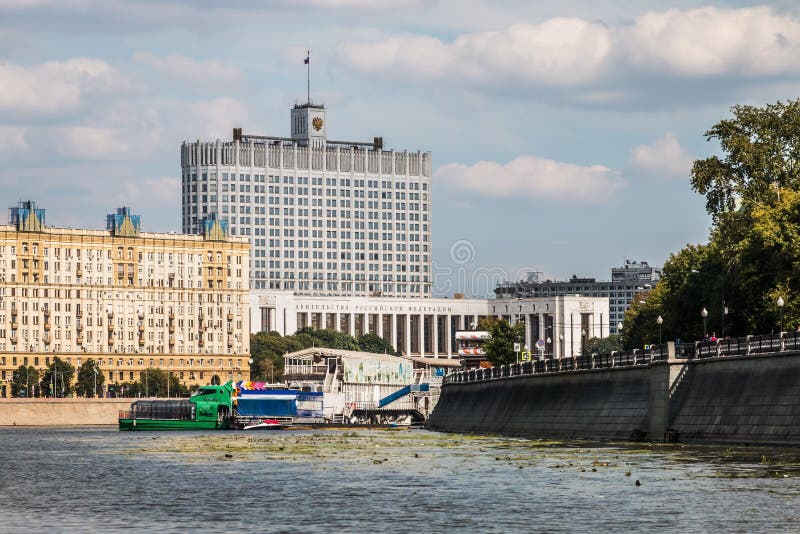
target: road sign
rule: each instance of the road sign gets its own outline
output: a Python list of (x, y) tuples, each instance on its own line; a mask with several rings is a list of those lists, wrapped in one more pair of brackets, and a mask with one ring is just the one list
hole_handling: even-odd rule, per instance
[(521, 344), (519, 343), (514, 343), (514, 352), (520, 352), (521, 350)]
[(544, 350), (546, 345), (544, 340), (542, 339), (540, 339), (536, 341), (536, 348), (541, 351), (543, 351)]

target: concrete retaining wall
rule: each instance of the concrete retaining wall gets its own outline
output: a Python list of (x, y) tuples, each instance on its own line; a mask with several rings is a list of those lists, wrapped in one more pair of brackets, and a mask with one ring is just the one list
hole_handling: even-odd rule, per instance
[(800, 444), (800, 352), (783, 353), (686, 361), (672, 359), (645, 367), (608, 369), (514, 377), (479, 382), (446, 384), (430, 420), (431, 428), (442, 431), (472, 433), (492, 433), (533, 437), (556, 437), (660, 440), (675, 438), (681, 441)]
[(670, 427), (678, 433), (677, 438), (682, 441), (716, 441), (800, 444), (800, 356), (796, 353), (783, 353), (774, 355), (721, 359), (711, 361), (695, 360), (687, 371), (687, 375), (678, 388), (671, 409)]
[(67, 426), (90, 425), (118, 425), (118, 414), (120, 410), (127, 410), (134, 399), (84, 399), (80, 398), (56, 399), (0, 399), (0, 426)]
[(498, 433), (531, 437), (576, 437), (630, 439), (643, 437), (649, 433), (650, 369), (645, 367), (616, 370), (601, 370), (509, 378), (478, 383), (450, 384), (445, 386), (430, 420), (431, 429), (468, 433)]

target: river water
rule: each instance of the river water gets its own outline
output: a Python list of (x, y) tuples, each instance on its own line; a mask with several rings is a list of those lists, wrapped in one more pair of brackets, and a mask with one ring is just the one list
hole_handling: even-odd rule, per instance
[(673, 531), (780, 532), (797, 531), (800, 518), (800, 449), (776, 448), (556, 442), (441, 434), (419, 430), (307, 430), (247, 432), (122, 432), (109, 428), (16, 428), (0, 428), (0, 532), (88, 531), (319, 532), (408, 532)]

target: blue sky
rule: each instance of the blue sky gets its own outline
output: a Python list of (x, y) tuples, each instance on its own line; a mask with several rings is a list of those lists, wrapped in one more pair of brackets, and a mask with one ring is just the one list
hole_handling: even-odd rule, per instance
[[(0, 0), (0, 183), (6, 205), (31, 197), (48, 210), (49, 225), (102, 228), (105, 214), (124, 204), (142, 215), (145, 230), (180, 231), (179, 146), (182, 140), (230, 138), (232, 126), (248, 132), (287, 136), (289, 107), (305, 97), (305, 50), (312, 49), (312, 97), (327, 106), (329, 135), (334, 139), (365, 140), (382, 135), (390, 148), (432, 151), (434, 158), (433, 215), (435, 272), (455, 282), (438, 288), (443, 295), (458, 289), (474, 294), (486, 289), (468, 281), (479, 273), (516, 273), (532, 269), (560, 279), (574, 274), (608, 278), (610, 268), (632, 258), (658, 264), (687, 243), (705, 242), (710, 223), (701, 198), (688, 187), (691, 161), (718, 150), (702, 133), (738, 103), (759, 105), (800, 96), (800, 13), (793, 3), (592, 1), (322, 0), (195, 0)], [(452, 257), (462, 246), (467, 256)]]

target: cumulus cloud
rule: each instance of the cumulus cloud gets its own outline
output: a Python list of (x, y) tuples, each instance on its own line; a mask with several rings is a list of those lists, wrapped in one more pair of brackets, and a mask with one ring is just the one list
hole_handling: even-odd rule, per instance
[(71, 111), (77, 108), (87, 96), (115, 91), (125, 86), (126, 82), (109, 64), (101, 60), (88, 58), (75, 58), (61, 62), (48, 62), (28, 67), (5, 61), (0, 61), (0, 112), (11, 114), (33, 113), (38, 114), (58, 113)]
[(471, 165), (453, 163), (442, 166), (436, 171), (435, 180), (450, 188), (492, 197), (515, 197), (524, 196), (529, 198), (566, 203), (594, 204), (608, 201), (624, 184), (618, 172), (601, 165), (583, 166), (530, 156), (521, 156), (505, 164), (489, 161), (481, 161)]
[(689, 10), (671, 9), (665, 12), (647, 13), (637, 18), (624, 41), (628, 45), (626, 52), (632, 64), (643, 69), (666, 69), (677, 74), (690, 77), (703, 77), (735, 74), (751, 77), (800, 72), (800, 66), (800, 22), (788, 15), (779, 15), (768, 7), (759, 7), (735, 9), (719, 9), (712, 6)]
[(608, 58), (611, 47), (610, 31), (602, 24), (575, 18), (555, 18), (539, 24), (520, 23), (501, 31), (462, 35), (450, 44), (429, 36), (406, 35), (369, 43), (343, 43), (338, 46), (338, 51), (346, 62), (358, 70), (368, 73), (404, 77), (462, 81), (477, 84), (504, 84), (516, 80), (535, 85), (570, 85), (596, 78)]
[(643, 144), (636, 147), (631, 152), (630, 161), (635, 170), (651, 176), (674, 179), (685, 179), (689, 177), (692, 164), (695, 158), (689, 151), (682, 147), (674, 133), (668, 133), (648, 144)]
[(732, 9), (706, 8), (645, 13), (632, 21), (613, 25), (577, 18), (553, 18), (537, 24), (521, 23), (493, 32), (464, 34), (449, 42), (427, 35), (398, 35), (371, 42), (345, 42), (338, 46), (339, 57), (354, 70), (370, 75), (412, 82), (423, 81), (464, 84), (471, 88), (510, 91), (544, 87), (573, 89), (572, 97), (586, 103), (605, 103), (625, 96), (631, 83), (671, 77), (698, 81), (716, 77), (758, 78), (764, 76), (795, 76), (800, 74), (800, 20), (767, 7)]
[(172, 54), (161, 57), (147, 52), (134, 53), (134, 61), (147, 66), (164, 75), (186, 83), (205, 85), (214, 85), (230, 83), (242, 83), (245, 78), (241, 70), (229, 63), (214, 59), (201, 61), (179, 54)]

